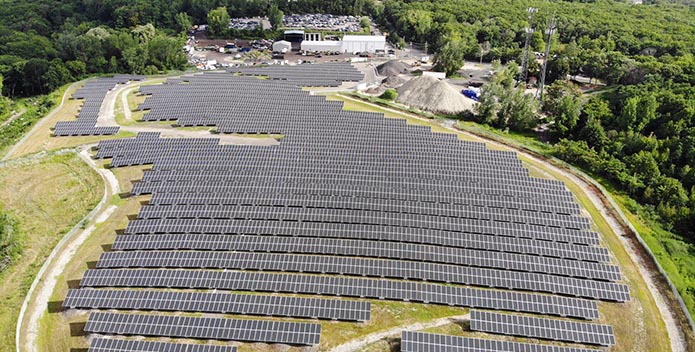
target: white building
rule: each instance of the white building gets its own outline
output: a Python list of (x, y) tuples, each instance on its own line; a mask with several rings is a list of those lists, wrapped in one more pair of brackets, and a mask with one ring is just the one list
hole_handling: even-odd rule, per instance
[(340, 41), (308, 41), (306, 40), (301, 43), (301, 51), (308, 52), (343, 52), (342, 45), (344, 44)]
[(273, 52), (282, 53), (286, 53), (290, 51), (293, 44), (288, 41), (282, 40), (281, 41), (277, 41), (272, 44), (272, 48)]
[(377, 51), (385, 51), (386, 47), (386, 40), (385, 36), (359, 35), (345, 35), (342, 40), (343, 46), (342, 44), (343, 52), (349, 53), (368, 52), (373, 53)]

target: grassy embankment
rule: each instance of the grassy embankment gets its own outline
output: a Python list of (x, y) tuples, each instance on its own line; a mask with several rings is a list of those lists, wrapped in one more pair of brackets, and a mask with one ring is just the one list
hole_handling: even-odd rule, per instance
[[(526, 165), (533, 176), (548, 175), (565, 183), (575, 196), (593, 222), (592, 227), (602, 235), (603, 246), (608, 247), (623, 270), (625, 282), (629, 287), (633, 299), (629, 302), (621, 304), (613, 303), (600, 303), (601, 317), (600, 321), (614, 326), (617, 340), (620, 350), (631, 351), (665, 351), (670, 349), (670, 344), (664, 322), (660, 318), (660, 313), (637, 266), (625, 249), (617, 234), (613, 231), (600, 212), (593, 204), (587, 194), (571, 180), (541, 163), (525, 157), (521, 157), (522, 162)], [(395, 117), (399, 112), (385, 111), (382, 107), (366, 102), (353, 100), (349, 97), (338, 95), (331, 95), (328, 99), (335, 99), (343, 101), (346, 109), (363, 111), (382, 112), (388, 117)], [(433, 121), (429, 121), (409, 113), (401, 113), (399, 117), (407, 119), (409, 123), (431, 126), (434, 132), (447, 131)], [(471, 140), (482, 140), (463, 133), (457, 133), (460, 139)], [(489, 148), (512, 150), (511, 149), (488, 144)], [(524, 136), (515, 136), (520, 139)]]
[(14, 263), (0, 274), (0, 338), (3, 342), (0, 346), (0, 351), (14, 351), (16, 320), (25, 296), (36, 274), (54, 247), (66, 233), (82, 219), (98, 202), (102, 195), (103, 189), (101, 178), (92, 170), (74, 153), (48, 153), (50, 154), (10, 162), (0, 166), (0, 189), (12, 191), (0, 192), (0, 206), (18, 220), (21, 233), (22, 254), (18, 256)]

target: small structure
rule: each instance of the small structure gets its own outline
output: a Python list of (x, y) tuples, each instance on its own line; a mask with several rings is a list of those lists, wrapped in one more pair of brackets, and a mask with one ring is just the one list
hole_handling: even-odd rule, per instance
[(322, 40), (321, 35), (321, 33), (305, 33), (304, 37), (304, 41), (320, 41)]
[(424, 76), (428, 76), (433, 77), (439, 79), (445, 79), (446, 77), (446, 73), (444, 72), (427, 71), (423, 71), (422, 74)]
[(286, 53), (292, 49), (292, 43), (288, 41), (282, 40), (281, 41), (277, 41), (272, 44), (272, 49), (273, 53)]
[(343, 44), (343, 51), (349, 53), (356, 53), (365, 52), (374, 53), (378, 50), (382, 51), (386, 50), (386, 40), (385, 36), (361, 35), (345, 35), (342, 40)]
[(302, 30), (286, 30), (284, 33), (284, 40), (291, 43), (291, 49), (294, 50), (300, 50), (300, 46), (302, 41), (304, 40), (305, 32)]

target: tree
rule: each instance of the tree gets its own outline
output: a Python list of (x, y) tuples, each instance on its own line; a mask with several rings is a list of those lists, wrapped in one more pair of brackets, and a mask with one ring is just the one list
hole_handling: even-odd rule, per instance
[(447, 76), (451, 76), (455, 74), (460, 70), (464, 63), (465, 57), (467, 50), (466, 44), (460, 36), (456, 34), (448, 36), (444, 45), (436, 54), (434, 60), (436, 68), (445, 72), (446, 72)]
[(366, 16), (360, 19), (360, 26), (363, 30), (363, 31), (367, 33), (371, 33), (371, 21), (368, 16), (367, 18)]
[(156, 31), (155, 27), (151, 23), (147, 23), (149, 24), (136, 26), (132, 31), (133, 37), (138, 39), (139, 41), (144, 43), (148, 42), (155, 37)]
[(480, 122), (493, 125), (499, 128), (508, 128), (518, 131), (524, 131), (534, 128), (538, 123), (537, 111), (540, 109), (537, 100), (530, 94), (526, 94), (524, 87), (515, 87), (515, 78), (518, 74), (519, 67), (513, 63), (494, 75), (490, 83), (483, 86), (479, 99), (479, 103), (476, 107), (477, 118)]
[(270, 23), (273, 30), (277, 30), (282, 24), (283, 26), (284, 17), (284, 13), (283, 11), (279, 9), (277, 3), (273, 3), (270, 7), (268, 13), (268, 19)]
[(549, 87), (543, 103), (543, 110), (546, 112), (553, 122), (551, 129), (561, 138), (567, 137), (577, 126), (581, 112), (581, 101), (579, 93), (575, 87), (562, 81), (558, 81)]
[(191, 30), (192, 26), (191, 17), (189, 16), (184, 12), (179, 12), (175, 17), (176, 26), (179, 32), (185, 33), (186, 34)]
[(228, 31), (230, 23), (230, 16), (228, 12), (226, 7), (219, 7), (209, 12), (207, 17), (208, 21), (208, 30), (210, 35), (219, 37), (225, 35)]

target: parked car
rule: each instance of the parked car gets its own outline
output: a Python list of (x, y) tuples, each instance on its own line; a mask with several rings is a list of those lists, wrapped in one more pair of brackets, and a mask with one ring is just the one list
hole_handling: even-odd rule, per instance
[(465, 89), (460, 92), (463, 94), (463, 95), (475, 101), (478, 101), (479, 99), (479, 93), (476, 91), (469, 89)]

